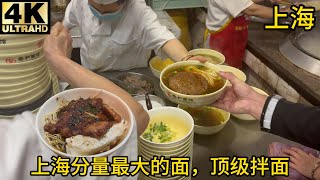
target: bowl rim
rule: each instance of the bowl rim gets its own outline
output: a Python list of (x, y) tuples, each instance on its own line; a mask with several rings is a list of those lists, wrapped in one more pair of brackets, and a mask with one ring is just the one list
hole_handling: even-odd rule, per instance
[[(46, 93), (51, 87), (52, 86), (52, 82), (50, 80), (50, 82), (46, 84), (44, 83), (41, 85), (39, 86), (43, 87), (43, 88), (39, 90), (37, 94), (34, 94), (32, 95), (28, 98), (18, 102), (4, 105), (0, 105), (1, 108), (12, 108), (16, 106), (21, 106), (25, 104), (30, 102), (31, 101), (35, 100)], [(26, 94), (27, 93), (22, 94), (25, 96)], [(21, 98), (22, 95), (18, 95), (21, 96), (18, 98)], [(31, 92), (30, 90), (29, 92)]]
[(149, 66), (151, 69), (159, 74), (161, 74), (161, 71), (154, 68), (151, 64), (152, 61), (155, 61), (157, 56), (156, 56), (152, 58), (151, 58), (148, 64), (149, 64)]
[(176, 66), (180, 64), (187, 64), (191, 63), (191, 65), (199, 65), (216, 66), (214, 67), (220, 71), (224, 71), (221, 68), (214, 64), (210, 63), (202, 63), (197, 61), (191, 60), (189, 61), (183, 61), (177, 62), (173, 64), (168, 66), (161, 72), (160, 79), (160, 88), (161, 86), (165, 88), (165, 90), (169, 91), (170, 93), (178, 95), (182, 97), (189, 98), (204, 98), (209, 97), (215, 94), (219, 93), (225, 89), (228, 83), (228, 81), (227, 80), (223, 78), (224, 80), (225, 81), (223, 86), (218, 90), (208, 94), (200, 95), (188, 95), (180, 93), (174, 91), (169, 88), (164, 84), (162, 78), (163, 80), (164, 73), (174, 66)]
[(21, 79), (27, 79), (25, 78), (29, 79), (35, 76), (35, 75), (39, 75), (37, 74), (41, 75), (43, 71), (48, 71), (49, 68), (45, 65), (44, 65), (37, 70), (32, 72), (32, 73), (24, 75), (16, 76), (12, 76), (8, 77), (0, 76), (0, 82), (1, 80), (5, 81), (3, 80), (8, 81), (15, 81)]
[[(212, 64), (217, 65), (221, 65), (225, 62), (226, 58), (221, 52), (211, 49), (203, 48), (195, 48), (197, 49), (193, 49), (189, 51), (189, 54), (197, 55), (196, 51), (201, 51), (199, 50), (204, 51), (206, 51), (218, 54), (222, 57), (223, 57), (223, 58), (222, 62), (221, 62), (217, 64), (211, 63)], [(209, 61), (208, 63), (210, 63)]]
[[(15, 57), (19, 57), (19, 56), (27, 54), (31, 54), (35, 52), (42, 52), (43, 48), (43, 47), (43, 46), (36, 49), (29, 51), (17, 53), (5, 54), (0, 54), (0, 58), (8, 57), (9, 56)], [(5, 60), (1, 59), (0, 60), (0, 62)], [(45, 56), (41, 56), (38, 58), (43, 57)], [(19, 64), (21, 63), (17, 63), (15, 64)], [(35, 60), (37, 59), (32, 59)], [(29, 62), (29, 61), (25, 61), (28, 62)], [(33, 60), (29, 60), (31, 61)]]
[[(174, 145), (180, 144), (180, 142), (186, 141), (193, 132), (194, 130), (194, 123), (193, 118), (189, 113), (182, 109), (175, 107), (167, 106), (163, 106), (165, 107), (161, 107), (149, 110), (147, 114), (152, 113), (155, 111), (161, 111), (161, 109), (167, 109), (176, 110), (181, 112), (187, 116), (188, 116), (189, 119), (192, 119), (191, 127), (187, 134), (182, 138), (176, 141), (165, 143), (160, 143), (152, 142), (143, 138), (143, 133), (139, 136), (141, 137), (140, 139), (145, 142), (154, 146), (160, 145), (161, 146), (167, 146), (171, 147), (171, 145), (176, 146)], [(149, 123), (151, 122), (150, 120)], [(149, 124), (148, 125), (149, 127)]]
[[(223, 111), (227, 114), (227, 118), (222, 124), (210, 126), (204, 126), (198, 125), (195, 123), (194, 122), (195, 127), (202, 128), (209, 128), (218, 127), (222, 125), (224, 125), (230, 120), (231, 114), (231, 113), (222, 109), (217, 108), (212, 106), (206, 106), (204, 107), (209, 107), (214, 109), (218, 109), (219, 111)], [(181, 103), (180, 105), (179, 103), (177, 107), (182, 109), (181, 107)], [(192, 106), (191, 108), (193, 108)]]
[[(151, 101), (155, 101), (159, 103), (163, 106), (166, 106), (166, 104), (164, 100), (158, 96), (151, 94), (149, 94), (149, 95)], [(146, 100), (145, 99), (145, 95), (137, 95), (133, 97), (136, 101)]]
[[(46, 64), (45, 57), (44, 55), (39, 56), (41, 57), (28, 61), (22, 62), (10, 64), (6, 63), (0, 63), (0, 70), (1, 69), (5, 66), (10, 67), (14, 67), (7, 70), (15, 70), (13, 71), (17, 70), (14, 68), (21, 68), (21, 66), (23, 70), (19, 69), (19, 70), (23, 71), (24, 69), (23, 66), (25, 65), (29, 65), (34, 63), (40, 65), (38, 66), (43, 65), (44, 65), (45, 62)], [(25, 69), (28, 70), (32, 68), (27, 68), (29, 69)], [(0, 59), (0, 62), (4, 60), (2, 60)], [(41, 62), (42, 61), (44, 62)]]
[[(229, 71), (226, 71), (222, 68), (228, 68), (233, 69), (237, 71), (243, 75), (244, 75), (245, 79), (244, 77), (244, 83), (247, 79), (247, 76), (243, 71), (239, 69), (228, 65), (220, 64), (216, 66), (220, 67), (223, 71), (227, 72)], [(234, 73), (233, 74), (236, 76)], [(238, 79), (240, 79), (239, 77)]]
[(27, 85), (31, 83), (35, 83), (33, 82), (41, 80), (45, 75), (46, 77), (46, 74), (49, 74), (48, 71), (43, 71), (40, 75), (33, 78), (28, 81), (24, 81), (20, 83), (7, 85), (0, 85), (0, 89), (1, 88), (5, 87), (6, 89), (9, 88), (17, 88), (17, 86), (22, 86)]
[[(16, 43), (4, 44), (0, 44), (0, 48), (5, 48), (5, 50), (12, 49), (10, 48), (15, 48), (20, 49), (21, 47), (22, 45), (22, 47), (27, 46), (30, 44), (33, 44), (41, 41), (45, 41), (43, 40), (47, 37), (43, 36), (39, 38), (31, 41), (23, 41), (20, 43)], [(16, 47), (17, 46), (19, 47)]]
[[(72, 89), (64, 91), (63, 91), (53, 96), (46, 101), (40, 108), (37, 114), (36, 119), (36, 130), (38, 137), (44, 145), (56, 154), (71, 158), (74, 157), (99, 157), (109, 155), (113, 153), (125, 144), (129, 139), (133, 131), (133, 127), (135, 122), (135, 118), (133, 114), (133, 113), (129, 107), (121, 98), (110, 92), (102, 89), (92, 88), (74, 88), (76, 89)], [(122, 104), (127, 111), (129, 116), (128, 121), (130, 121), (130, 125), (128, 129), (128, 131), (126, 135), (122, 140), (121, 142), (116, 145), (116, 146), (109, 150), (104, 152), (92, 155), (80, 156), (73, 155), (63, 152), (60, 151), (52, 147), (44, 138), (40, 131), (39, 122), (42, 121), (41, 117), (39, 116), (43, 113), (41, 113), (46, 107), (49, 103), (51, 101), (56, 100), (56, 98), (66, 93), (71, 93), (74, 91), (91, 91), (102, 92), (114, 97), (114, 98)]]

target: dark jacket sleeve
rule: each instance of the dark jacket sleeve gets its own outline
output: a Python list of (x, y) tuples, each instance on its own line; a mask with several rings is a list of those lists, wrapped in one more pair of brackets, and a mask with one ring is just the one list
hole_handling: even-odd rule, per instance
[(281, 99), (278, 103), (275, 109), (272, 119), (271, 124), (271, 128), (269, 132), (300, 143), (306, 146), (320, 150), (320, 107), (312, 106), (308, 106), (301, 104), (294, 103), (284, 100), (286, 99)]

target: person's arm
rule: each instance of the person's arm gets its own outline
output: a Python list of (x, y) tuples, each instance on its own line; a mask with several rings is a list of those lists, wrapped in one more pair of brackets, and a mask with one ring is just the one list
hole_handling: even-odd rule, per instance
[(51, 69), (62, 79), (66, 81), (74, 87), (87, 87), (103, 89), (107, 91), (111, 92), (118, 96), (125, 101), (132, 111), (134, 115), (137, 122), (138, 132), (139, 136), (145, 130), (147, 126), (149, 121), (149, 117), (147, 113), (140, 104), (131, 97), (131, 95), (110, 81), (101, 76), (98, 75), (67, 58), (67, 55), (71, 45), (71, 41), (67, 30), (61, 23), (57, 23), (52, 29), (50, 35), (45, 39), (44, 48), (45, 53), (46, 57)]
[[(141, 44), (143, 44), (144, 48), (149, 49), (153, 49), (157, 55), (165, 55), (171, 59), (176, 62), (184, 60), (191, 59), (189, 56), (188, 51), (184, 46), (166, 27), (161, 25), (158, 19), (156, 14), (150, 7), (146, 6), (145, 2), (136, 2), (133, 8), (136, 15), (139, 19), (138, 29), (140, 33), (138, 38)], [(201, 62), (206, 62), (205, 58), (200, 56), (191, 57), (193, 60), (197, 60)]]
[(280, 99), (276, 106), (272, 116), (271, 125), (269, 132), (286, 138), (295, 141), (312, 148), (320, 149), (320, 108), (315, 106), (307, 106), (302, 104), (290, 102), (284, 99)]
[(255, 117), (256, 119), (261, 120), (261, 127), (269, 132), (283, 137), (300, 143), (307, 146), (317, 149), (320, 149), (320, 130), (320, 108), (318, 107), (306, 106), (301, 104), (289, 102), (284, 99), (273, 97), (268, 97), (255, 92), (250, 86), (236, 78), (232, 73), (220, 72), (219, 75), (226, 79), (228, 79), (232, 85), (232, 87), (228, 87), (224, 94), (212, 105), (216, 107), (232, 113), (242, 113), (249, 114)]
[(255, 3), (251, 5), (242, 12), (245, 14), (251, 16), (256, 16), (262, 18), (273, 18), (273, 10), (272, 8), (257, 4), (256, 5)]

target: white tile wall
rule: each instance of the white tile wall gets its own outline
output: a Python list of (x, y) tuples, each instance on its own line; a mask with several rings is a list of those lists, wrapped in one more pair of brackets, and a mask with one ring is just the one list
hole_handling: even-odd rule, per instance
[[(285, 98), (290, 101), (295, 102), (303, 101), (304, 100), (299, 97), (301, 97), (299, 93), (287, 83), (277, 75), (277, 74), (264, 64), (256, 57), (250, 52), (247, 49), (246, 55), (244, 60), (245, 64), (262, 79), (272, 88), (271, 90), (275, 91), (279, 94)], [(247, 81), (250, 85), (250, 83), (259, 87), (268, 92), (269, 91), (271, 91), (261, 83), (260, 84), (259, 79), (252, 77), (249, 72), (248, 77), (248, 81)]]

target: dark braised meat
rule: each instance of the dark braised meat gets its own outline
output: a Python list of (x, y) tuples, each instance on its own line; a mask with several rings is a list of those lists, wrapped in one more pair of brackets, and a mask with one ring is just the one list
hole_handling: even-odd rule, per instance
[(44, 130), (52, 134), (60, 134), (64, 138), (68, 138), (72, 136), (80, 135), (89, 136), (94, 138), (98, 138), (102, 136), (116, 123), (121, 122), (121, 116), (112, 109), (106, 105), (104, 105), (101, 98), (86, 99), (82, 99), (72, 101), (66, 106), (62, 108), (57, 112), (57, 116), (58, 120), (56, 124), (49, 123), (44, 126)]
[(173, 91), (184, 94), (189, 95), (200, 95), (205, 94), (209, 87), (208, 82), (201, 74), (189, 72), (179, 72), (173, 76), (169, 78), (169, 86)]

